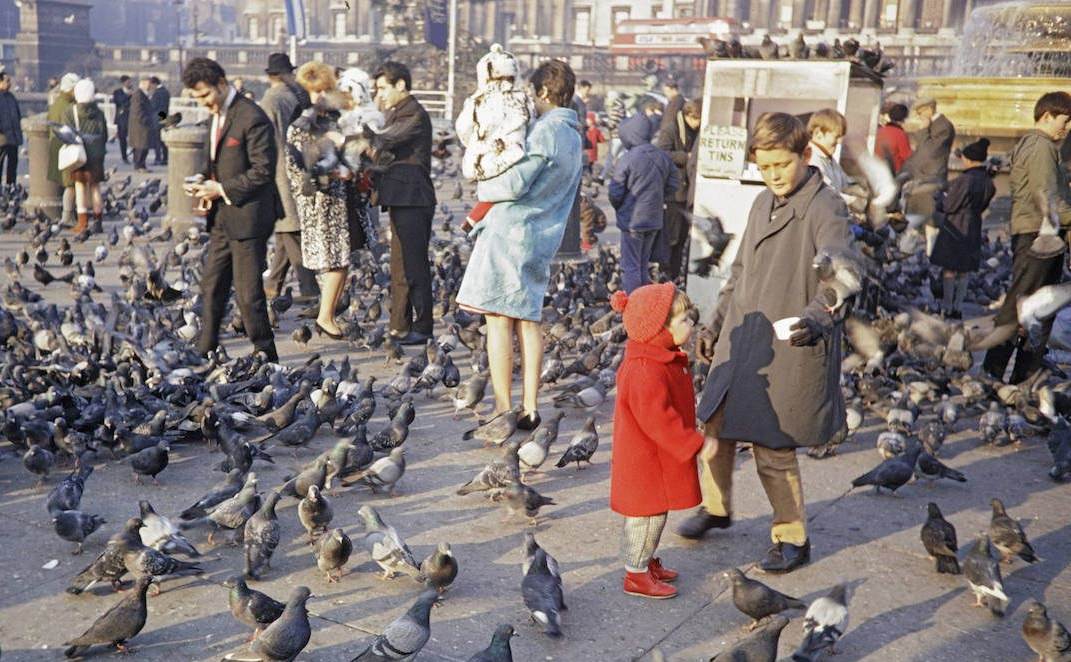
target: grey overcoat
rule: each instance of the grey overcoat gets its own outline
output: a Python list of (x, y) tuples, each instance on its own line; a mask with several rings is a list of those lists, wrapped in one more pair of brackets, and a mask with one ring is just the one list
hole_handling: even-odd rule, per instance
[(301, 228), (297, 208), (292, 193), (290, 183), (287, 176), (285, 159), (287, 146), (286, 134), (295, 111), (299, 106), (299, 99), (286, 84), (272, 86), (268, 89), (261, 100), (260, 105), (273, 124), (278, 148), (278, 162), (276, 168), (276, 183), (286, 215), (275, 222), (275, 232), (299, 232)]
[[(718, 336), (714, 358), (696, 414), (701, 421), (709, 420), (724, 401), (724, 421), (720, 436), (726, 439), (748, 441), (773, 449), (825, 444), (844, 422), (844, 405), (839, 386), (841, 326), (816, 299), (818, 288), (812, 262), (821, 248), (842, 248), (850, 245), (849, 214), (841, 197), (824, 183), (816, 168), (809, 166), (809, 178), (783, 205), (774, 210), (774, 195), (766, 189), (755, 200), (728, 280), (720, 294), (711, 327)], [(772, 323), (785, 317), (807, 316), (818, 322), (826, 333), (814, 347), (794, 347), (786, 340), (776, 340)]]

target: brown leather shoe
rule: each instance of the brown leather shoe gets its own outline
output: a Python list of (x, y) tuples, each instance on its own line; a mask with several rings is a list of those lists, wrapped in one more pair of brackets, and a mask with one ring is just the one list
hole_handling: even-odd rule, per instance
[(77, 213), (77, 224), (72, 228), (72, 232), (77, 235), (87, 232), (88, 227), (89, 217), (88, 213), (82, 212)]

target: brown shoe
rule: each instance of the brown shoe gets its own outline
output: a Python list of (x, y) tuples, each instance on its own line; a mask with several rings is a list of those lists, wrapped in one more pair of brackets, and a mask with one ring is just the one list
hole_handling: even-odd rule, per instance
[(77, 215), (77, 222), (72, 231), (76, 236), (84, 233), (88, 230), (89, 215), (85, 212), (79, 212)]
[(641, 573), (626, 572), (623, 589), (626, 594), (655, 599), (666, 599), (676, 597), (677, 593), (676, 589), (669, 585), (654, 578), (651, 573), (649, 571)]

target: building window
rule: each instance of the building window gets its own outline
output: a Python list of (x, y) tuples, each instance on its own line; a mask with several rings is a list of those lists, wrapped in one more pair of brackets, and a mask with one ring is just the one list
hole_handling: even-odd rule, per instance
[(260, 33), (259, 18), (254, 16), (248, 18), (247, 27), (248, 40), (256, 41), (260, 39)]
[(631, 15), (631, 8), (628, 6), (617, 6), (612, 9), (613, 22), (615, 26), (622, 22), (630, 19)]
[(345, 12), (334, 12), (334, 27), (333, 29), (334, 37), (338, 39), (344, 39), (347, 35), (347, 31), (346, 16)]
[(273, 40), (277, 41), (283, 39), (286, 35), (286, 26), (284, 16), (272, 16), (272, 24), (271, 33), (273, 37)]
[(588, 9), (583, 9), (575, 12), (574, 19), (574, 27), (573, 42), (588, 43), (591, 41), (591, 11)]
[(882, 9), (882, 14), (880, 18), (880, 24), (882, 28), (896, 29), (899, 10), (899, 4), (898, 0), (886, 0)]

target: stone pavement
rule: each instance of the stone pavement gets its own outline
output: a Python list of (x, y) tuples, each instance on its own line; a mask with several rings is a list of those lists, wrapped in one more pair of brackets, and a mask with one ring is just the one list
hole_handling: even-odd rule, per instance
[[(748, 454), (738, 458), (735, 526), (698, 543), (687, 543), (667, 531), (660, 554), (667, 565), (681, 571), (678, 599), (654, 603), (622, 594), (618, 552), (620, 520), (607, 507), (613, 399), (594, 411), (602, 444), (590, 469), (555, 468), (551, 465), (588, 413), (570, 410), (545, 473), (535, 478), (534, 487), (557, 500), (534, 530), (539, 541), (562, 565), (568, 611), (564, 615), (564, 638), (552, 641), (531, 625), (520, 594), (523, 521), (502, 521), (502, 511), (479, 495), (457, 496), (454, 492), (496, 454), (460, 440), (471, 421), (454, 421), (447, 401), (416, 396), (417, 416), (407, 443), (409, 464), (397, 497), (377, 496), (358, 486), (331, 498), (335, 522), (353, 536), (361, 531), (355, 511), (370, 503), (407, 539), (418, 559), (431, 553), (439, 541), (449, 541), (462, 568), (442, 607), (432, 612), (432, 639), (417, 659), (461, 661), (487, 645), (496, 623), (512, 622), (520, 635), (513, 640), (514, 659), (575, 661), (647, 659), (656, 646), (672, 660), (705, 660), (737, 639), (748, 619), (734, 609), (722, 572), (727, 566), (749, 566), (768, 546), (769, 510)], [(835, 457), (821, 462), (801, 457), (815, 562), (789, 577), (759, 577), (777, 589), (810, 601), (841, 581), (852, 585), (851, 624), (840, 645), (839, 660), (1013, 661), (1034, 659), (1019, 635), (1026, 598), (1045, 600), (1052, 615), (1071, 625), (1071, 531), (1068, 508), (1071, 487), (1047, 480), (1048, 454), (1041, 439), (1030, 439), (1021, 450), (985, 448), (976, 437), (973, 418), (960, 422), (942, 458), (968, 476), (968, 484), (908, 485), (896, 496), (847, 491), (851, 480), (880, 461), (873, 444), (879, 427), (874, 419)], [(179, 445), (158, 486), (134, 486), (128, 466), (101, 457), (86, 486), (82, 509), (103, 515), (109, 523), (88, 540), (84, 555), (76, 556), (52, 531), (43, 499), (62, 469), (41, 490), (16, 458), (0, 463), (0, 644), (6, 661), (59, 659), (64, 641), (79, 634), (118, 597), (103, 587), (94, 595), (70, 596), (63, 591), (70, 579), (102, 550), (107, 537), (137, 511), (137, 499), (149, 498), (158, 511), (173, 517), (221, 475), (210, 470), (219, 457), (198, 445)], [(265, 580), (251, 585), (281, 600), (297, 584), (311, 587), (312, 640), (298, 660), (347, 661), (411, 604), (420, 587), (406, 577), (383, 582), (366, 554), (356, 550), (340, 583), (328, 584), (317, 571), (296, 516), (296, 500), (285, 499), (278, 508), (284, 537)], [(241, 549), (205, 544), (203, 531), (189, 534), (203, 553), (203, 577), (164, 581), (162, 595), (150, 597), (147, 627), (131, 643), (139, 660), (216, 660), (241, 648), (251, 632), (229, 615), (224, 580), (242, 569)], [(987, 527), (990, 497), (1002, 497), (1014, 517), (1021, 518), (1042, 562), (1029, 567), (1021, 562), (1003, 568), (1011, 606), (1003, 621), (975, 608), (962, 578), (936, 574), (918, 539), (927, 501), (935, 501), (958, 530), (962, 548)], [(391, 375), (380, 355), (317, 339), (300, 348), (289, 339), (296, 321), (290, 311), (277, 335), (283, 362), (302, 362), (312, 351), (339, 360), (347, 351), (361, 375)], [(287, 474), (335, 442), (332, 435), (322, 432), (306, 449), (274, 451), (277, 465), (256, 465), (262, 491), (278, 485)], [(789, 656), (802, 637), (798, 612), (782, 635), (780, 656)], [(28, 278), (24, 282), (56, 302), (70, 301), (65, 284), (43, 288)], [(98, 282), (114, 286), (117, 248), (98, 272)], [(0, 235), (0, 254), (10, 255), (26, 240), (20, 234)], [(87, 259), (99, 238), (76, 247), (77, 260)], [(372, 434), (385, 424), (383, 405), (368, 427)], [(459, 349), (454, 358), (467, 378), (466, 352)], [(230, 339), (232, 356), (248, 347), (243, 339)], [(549, 413), (551, 389), (545, 390), (542, 411)], [(685, 514), (670, 517), (671, 529)]]

